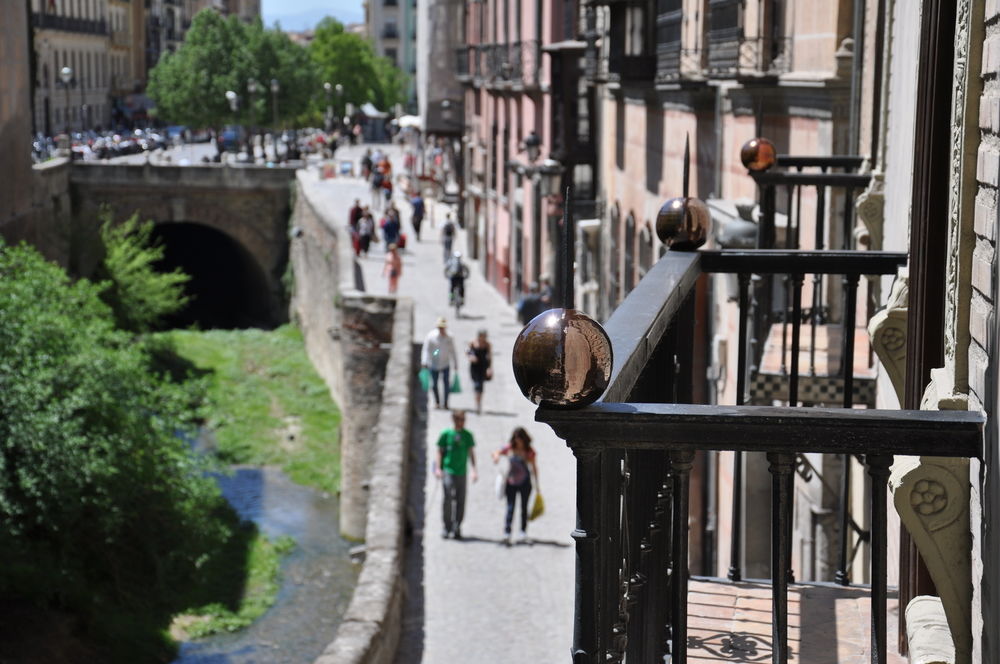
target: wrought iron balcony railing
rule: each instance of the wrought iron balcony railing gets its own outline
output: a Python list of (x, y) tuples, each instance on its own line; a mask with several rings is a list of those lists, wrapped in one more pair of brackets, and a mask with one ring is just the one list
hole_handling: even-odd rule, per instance
[[(658, 261), (605, 324), (616, 360), (609, 387), (600, 402), (580, 410), (537, 409), (536, 420), (549, 424), (571, 447), (577, 459), (576, 594), (573, 664), (662, 660), (669, 653), (672, 664), (684, 664), (697, 641), (688, 639), (689, 490), (695, 452), (765, 453), (771, 476), (770, 560), (773, 663), (788, 662), (789, 586), (796, 583), (792, 571), (791, 533), (794, 480), (798, 456), (813, 453), (862, 458), (871, 482), (870, 500), (871, 662), (884, 664), (887, 650), (887, 526), (886, 481), (895, 455), (980, 457), (983, 417), (973, 412), (859, 410), (851, 407), (853, 390), (844, 390), (842, 409), (796, 407), (802, 400), (799, 393), (802, 285), (809, 274), (840, 275), (845, 281), (845, 325), (853, 326), (852, 292), (862, 275), (892, 274), (906, 259), (904, 254), (853, 251), (727, 250), (667, 254)], [(705, 273), (734, 274), (739, 284), (738, 381), (735, 405), (692, 405), (697, 377), (695, 285)], [(752, 279), (785, 274), (792, 285), (791, 345), (787, 375), (788, 407), (747, 406)], [(744, 529), (734, 505), (732, 579), (741, 579), (739, 553)], [(844, 357), (852, 357), (853, 336), (844, 335)], [(847, 549), (854, 535), (848, 529), (837, 546)], [(851, 362), (846, 362), (844, 379), (851, 382)], [(802, 634), (802, 642), (821, 635)], [(737, 467), (734, 482), (743, 475)]]
[(707, 76), (715, 78), (770, 76), (776, 76), (790, 71), (792, 67), (791, 39), (767, 36), (761, 37), (744, 37), (738, 28), (708, 32), (708, 50), (704, 65)]
[(38, 28), (80, 33), (102, 35), (108, 35), (107, 21), (102, 20), (94, 20), (43, 13), (32, 13), (32, 24)]
[(457, 49), (456, 53), (459, 76), (469, 76), (475, 83), (494, 87), (508, 87), (514, 89), (536, 88), (539, 82), (538, 73), (541, 62), (541, 53), (538, 40), (525, 40), (510, 43), (484, 44), (466, 47), (469, 64), (464, 67), (462, 49)]

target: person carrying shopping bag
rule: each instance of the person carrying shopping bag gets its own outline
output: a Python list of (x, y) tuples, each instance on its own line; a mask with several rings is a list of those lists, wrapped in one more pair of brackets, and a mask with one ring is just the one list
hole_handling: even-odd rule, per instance
[(533, 487), (532, 478), (538, 484), (538, 471), (535, 451), (531, 445), (531, 437), (523, 427), (516, 427), (512, 433), (509, 444), (493, 452), (492, 457), (495, 465), (502, 456), (507, 457), (509, 461), (505, 490), (506, 508), (504, 527), (504, 544), (511, 546), (511, 533), (516, 501), (520, 496), (520, 527), (518, 543), (530, 543), (526, 531), (529, 518), (529, 499)]

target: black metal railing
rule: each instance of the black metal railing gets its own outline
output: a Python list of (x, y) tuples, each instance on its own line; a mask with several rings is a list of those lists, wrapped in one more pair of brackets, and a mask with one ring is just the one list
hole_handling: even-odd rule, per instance
[[(739, 376), (744, 376), (748, 359), (750, 286), (753, 274), (789, 274), (796, 301), (801, 301), (801, 286), (808, 274), (842, 275), (853, 284), (863, 275), (893, 273), (906, 256), (889, 252), (773, 251), (667, 253), (647, 274), (606, 323), (615, 361), (610, 385), (601, 401), (580, 411), (539, 408), (535, 419), (548, 424), (570, 445), (577, 459), (576, 589), (573, 664), (661, 660), (668, 653), (673, 664), (687, 662), (688, 527), (690, 474), (697, 451), (765, 452), (771, 477), (772, 662), (788, 662), (788, 588), (791, 583), (791, 525), (794, 476), (798, 455), (812, 453), (860, 456), (870, 477), (871, 619), (871, 662), (886, 662), (887, 570), (886, 482), (894, 455), (980, 457), (983, 417), (964, 411), (886, 411), (839, 408), (745, 406), (746, 378), (738, 379), (737, 405), (691, 405), (696, 375), (694, 287), (705, 272), (735, 274), (740, 284)], [(797, 404), (798, 359), (793, 351), (788, 374), (790, 401)], [(791, 319), (793, 347), (801, 336), (801, 315)]]
[(32, 24), (38, 28), (80, 33), (104, 35), (108, 35), (108, 28), (105, 20), (96, 20), (42, 13), (32, 13)]

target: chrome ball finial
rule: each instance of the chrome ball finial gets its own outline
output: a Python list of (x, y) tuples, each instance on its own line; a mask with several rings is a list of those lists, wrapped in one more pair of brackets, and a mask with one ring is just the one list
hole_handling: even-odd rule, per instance
[(656, 231), (660, 240), (672, 250), (685, 251), (692, 251), (703, 245), (707, 240), (711, 224), (711, 214), (706, 204), (698, 198), (682, 196), (670, 199), (661, 207), (656, 220)]
[(777, 153), (774, 145), (769, 139), (761, 137), (756, 137), (746, 142), (741, 148), (740, 157), (743, 164), (749, 171), (765, 171), (772, 167), (776, 162)]
[(556, 308), (540, 313), (526, 325), (518, 336), (513, 349), (512, 360), (515, 379), (524, 396), (534, 403), (545, 407), (571, 409), (584, 407), (599, 399), (609, 385), (613, 362), (611, 342), (601, 325), (580, 310)]

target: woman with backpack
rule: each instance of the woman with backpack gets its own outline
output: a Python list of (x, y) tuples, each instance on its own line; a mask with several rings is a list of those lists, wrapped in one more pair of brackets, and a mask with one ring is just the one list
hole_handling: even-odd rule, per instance
[(511, 530), (516, 500), (520, 495), (521, 507), (520, 529), (518, 543), (529, 543), (526, 531), (528, 521), (529, 509), (528, 501), (532, 491), (532, 478), (538, 483), (538, 472), (535, 452), (531, 445), (531, 437), (523, 427), (516, 427), (512, 433), (509, 443), (491, 454), (495, 465), (502, 455), (508, 457), (509, 467), (505, 480), (504, 488), (507, 504), (504, 531), (504, 543), (509, 546), (511, 542)]

